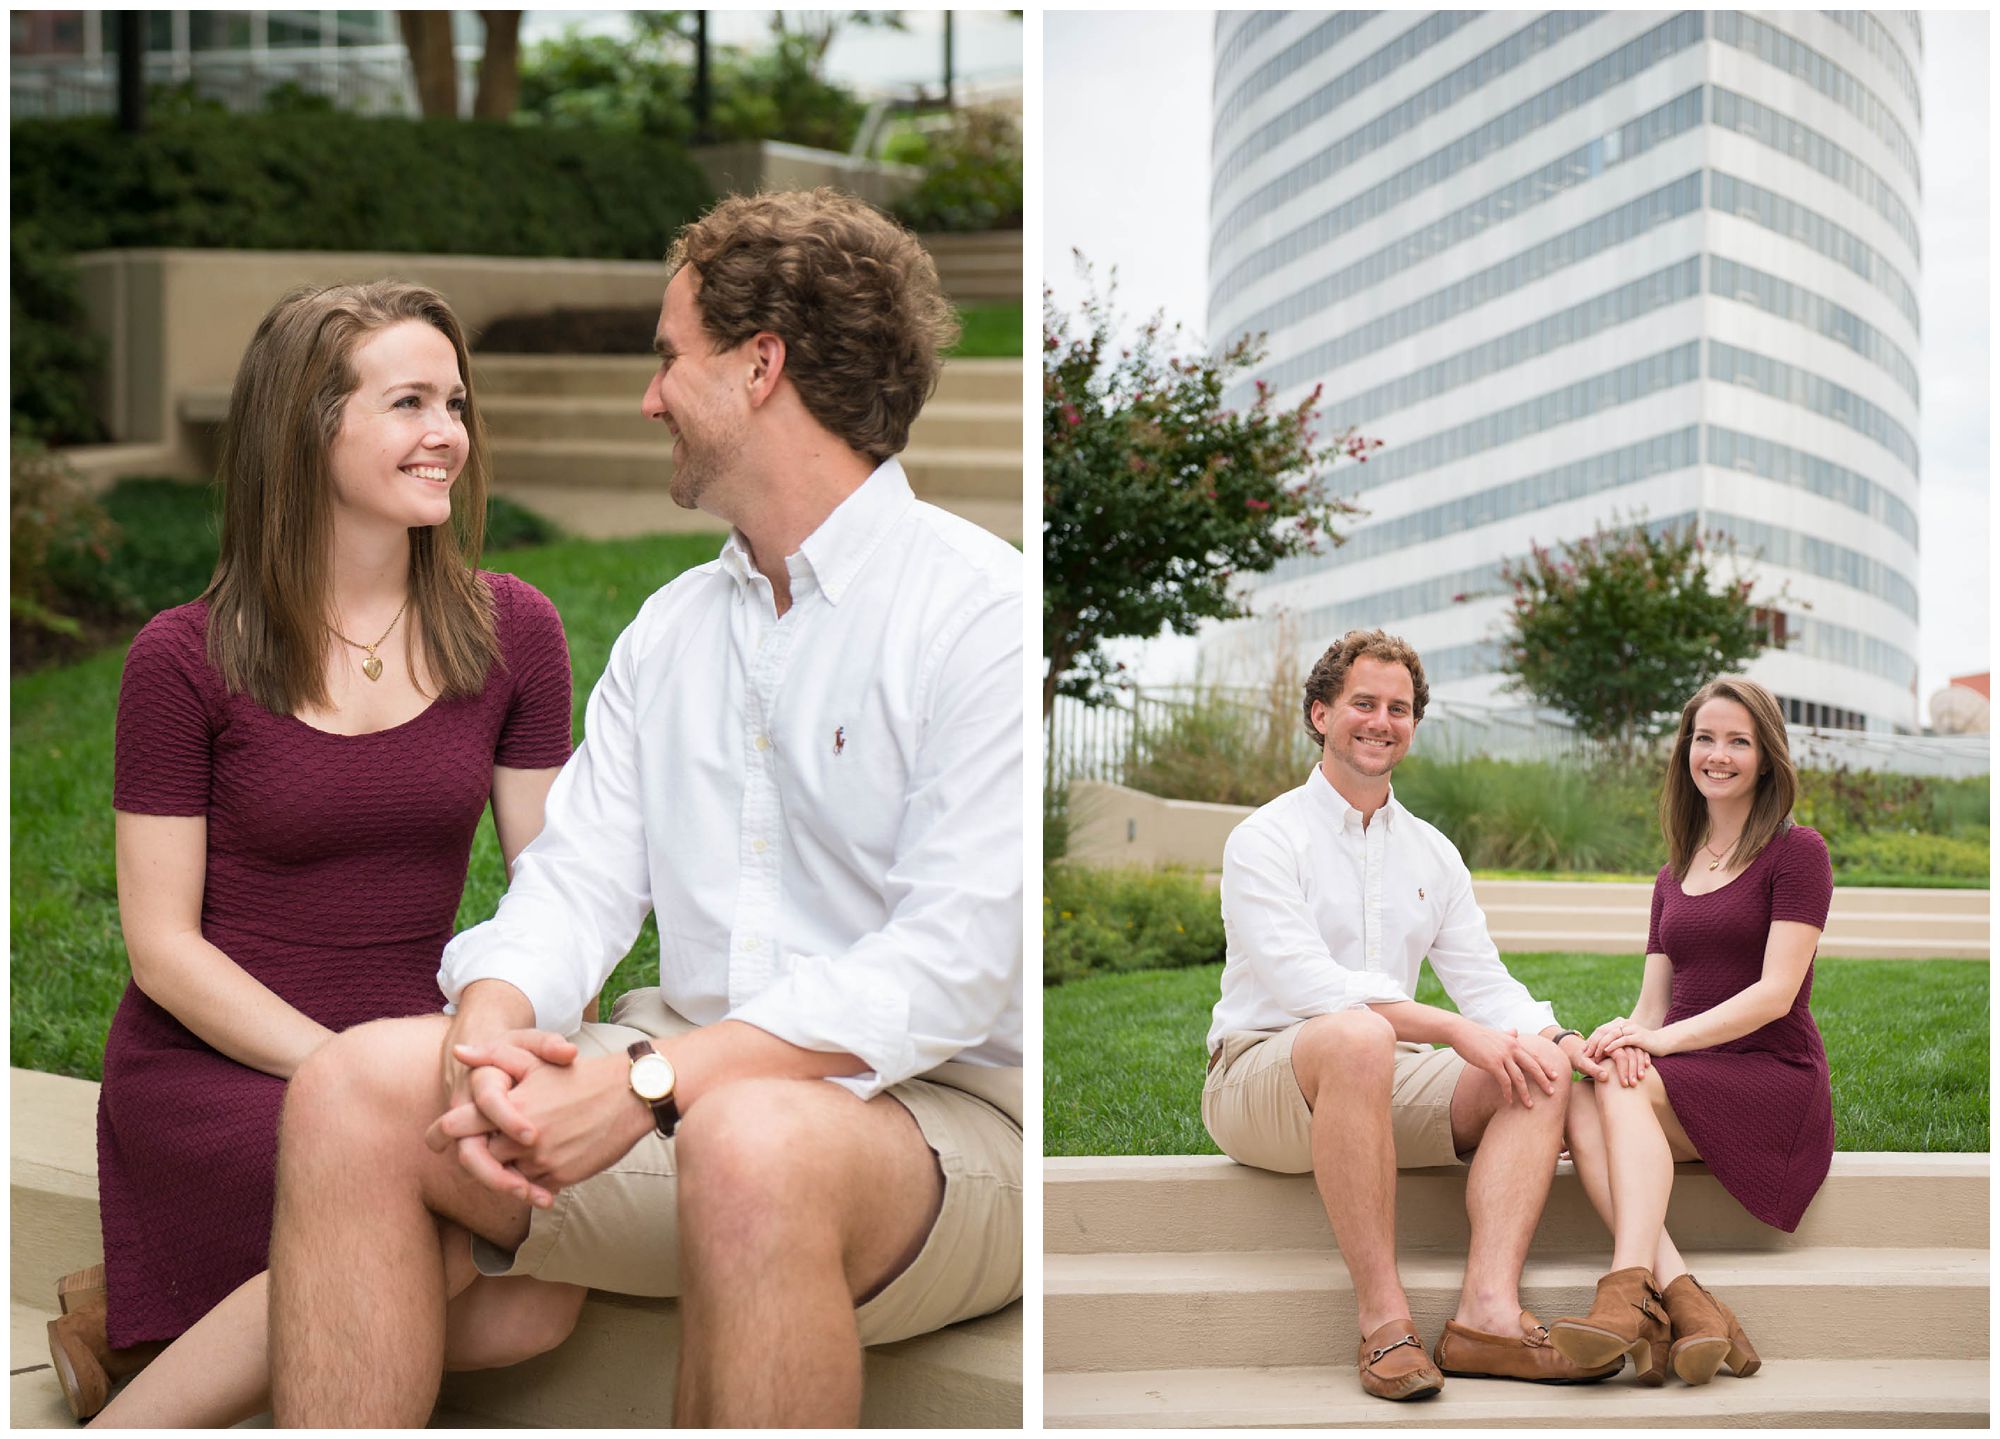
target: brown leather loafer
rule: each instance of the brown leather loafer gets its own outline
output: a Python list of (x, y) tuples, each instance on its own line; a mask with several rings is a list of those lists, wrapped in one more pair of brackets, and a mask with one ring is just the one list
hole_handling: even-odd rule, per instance
[(1440, 1392), (1444, 1379), (1425, 1353), (1411, 1320), (1403, 1317), (1380, 1326), (1362, 1340), (1357, 1358), (1360, 1381), (1367, 1394), (1398, 1401), (1425, 1398)]
[(1625, 1362), (1622, 1354), (1594, 1368), (1585, 1368), (1566, 1357), (1550, 1343), (1549, 1330), (1525, 1309), (1520, 1314), (1521, 1333), (1509, 1336), (1480, 1331), (1449, 1321), (1432, 1355), (1442, 1374), (1453, 1377), (1498, 1378), (1550, 1384), (1594, 1383), (1617, 1374)]

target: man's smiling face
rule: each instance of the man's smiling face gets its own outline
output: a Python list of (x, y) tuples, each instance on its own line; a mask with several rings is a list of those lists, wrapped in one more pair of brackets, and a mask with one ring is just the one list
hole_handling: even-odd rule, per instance
[(647, 389), (641, 408), (648, 419), (663, 421), (674, 437), (670, 495), (678, 506), (693, 509), (717, 479), (728, 473), (743, 447), (748, 423), (748, 385), (752, 370), (740, 347), (718, 353), (701, 319), (694, 292), (698, 280), (691, 266), (682, 266), (667, 288), (654, 343), (661, 363)]
[(1324, 763), (1370, 781), (1386, 777), (1407, 752), (1414, 730), (1414, 688), (1410, 672), (1403, 664), (1362, 655), (1348, 667), (1343, 690), (1331, 706), (1315, 701), (1312, 711), (1313, 722), (1324, 736)]

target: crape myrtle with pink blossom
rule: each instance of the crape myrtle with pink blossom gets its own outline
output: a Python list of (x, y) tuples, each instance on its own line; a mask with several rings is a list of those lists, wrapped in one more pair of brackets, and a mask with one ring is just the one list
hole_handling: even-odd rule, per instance
[(1694, 523), (1673, 527), (1612, 522), (1589, 537), (1563, 544), (1560, 554), (1535, 544), (1526, 560), (1503, 563), (1500, 576), (1513, 590), (1500, 668), (1512, 677), (1510, 686), (1567, 715), (1582, 733), (1628, 759), (1677, 720), (1685, 698), (1709, 680), (1735, 672), (1770, 646), (1784, 644), (1783, 619), (1776, 606), (1789, 595), (1786, 586), (1760, 604), (1753, 597), (1754, 581), (1726, 533), (1702, 533)]
[(1318, 388), (1292, 408), (1278, 409), (1261, 379), (1248, 409), (1228, 409), (1222, 399), (1230, 380), (1262, 360), (1261, 337), (1245, 336), (1216, 354), (1180, 353), (1182, 334), (1156, 314), (1127, 346), (1119, 346), (1110, 296), (1098, 297), (1094, 287), (1075, 315), (1066, 315), (1044, 291), (1044, 715), (1058, 693), (1101, 704), (1120, 684), (1119, 668), (1099, 647), (1109, 637), (1157, 635), (1164, 626), (1189, 635), (1203, 618), (1233, 618), (1249, 612), (1235, 576), (1266, 571), (1282, 559), (1343, 542), (1333, 524), (1359, 511), (1336, 494), (1330, 472), (1341, 457), (1363, 462), (1379, 443), (1348, 432), (1325, 438), (1316, 431)]

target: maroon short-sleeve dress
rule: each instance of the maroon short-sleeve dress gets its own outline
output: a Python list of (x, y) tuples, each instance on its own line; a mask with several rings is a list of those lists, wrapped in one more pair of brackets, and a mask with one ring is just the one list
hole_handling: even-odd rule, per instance
[[(527, 769), (559, 767), (571, 751), (570, 670), (560, 622), (550, 601), (518, 578), (486, 573), (502, 656), (478, 696), (436, 703), (405, 724), (364, 736), (330, 735), (227, 689), (204, 655), (206, 605), (198, 602), (160, 613), (135, 639), (125, 664), (117, 718), (115, 808), (151, 815), (206, 816), (207, 852), (200, 929), (207, 940), (287, 1003), (335, 1031), (375, 1019), (440, 1011), (436, 971), (462, 895), (472, 842), (498, 766)], [(99, 1179), (113, 1345), (176, 1337), (265, 1264), (273, 1207), (276, 1141), (284, 1081), (224, 1057), (128, 982), (108, 1035), (98, 1117)]]
[[(1829, 1072), (1824, 1046), (1809, 1009), (1813, 970), (1810, 965), (1788, 1013), (1743, 1037), (1702, 1050), (1659, 1057), (1656, 1063), (1675, 1115), (1717, 1179), (1757, 1220), (1792, 1233), (1828, 1173), (1835, 1144)], [(1826, 843), (1814, 829), (1794, 824), (1775, 837), (1741, 874), (1723, 888), (1701, 896), (1687, 896), (1669, 867), (1656, 877), (1647, 952), (1666, 954), (1674, 966), (1668, 1024), (1714, 1008), (1760, 979), (1770, 926), (1775, 921), (1796, 921), (1824, 929), (1830, 907), (1832, 879)]]

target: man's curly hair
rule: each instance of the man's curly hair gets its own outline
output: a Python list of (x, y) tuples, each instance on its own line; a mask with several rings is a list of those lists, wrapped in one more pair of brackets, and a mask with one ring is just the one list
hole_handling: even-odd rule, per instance
[(1316, 663), (1306, 681), (1303, 708), (1305, 729), (1312, 741), (1323, 746), (1325, 735), (1312, 724), (1311, 708), (1315, 700), (1331, 707), (1342, 693), (1348, 671), (1355, 660), (1364, 656), (1385, 662), (1403, 664), (1413, 680), (1413, 722), (1421, 720), (1428, 702), (1428, 688), (1419, 654), (1403, 640), (1376, 628), (1372, 630), (1351, 630), (1327, 649)]
[(859, 199), (825, 188), (728, 196), (680, 233), (667, 257), (670, 276), (689, 265), (699, 280), (695, 293), (699, 313), (717, 351), (730, 349), (760, 332), (774, 333), (786, 344), (785, 371), (812, 417), (858, 453), (880, 462), (906, 448), (911, 424), (936, 387), (944, 351), (958, 338), (958, 324), (930, 255), (908, 230)]

